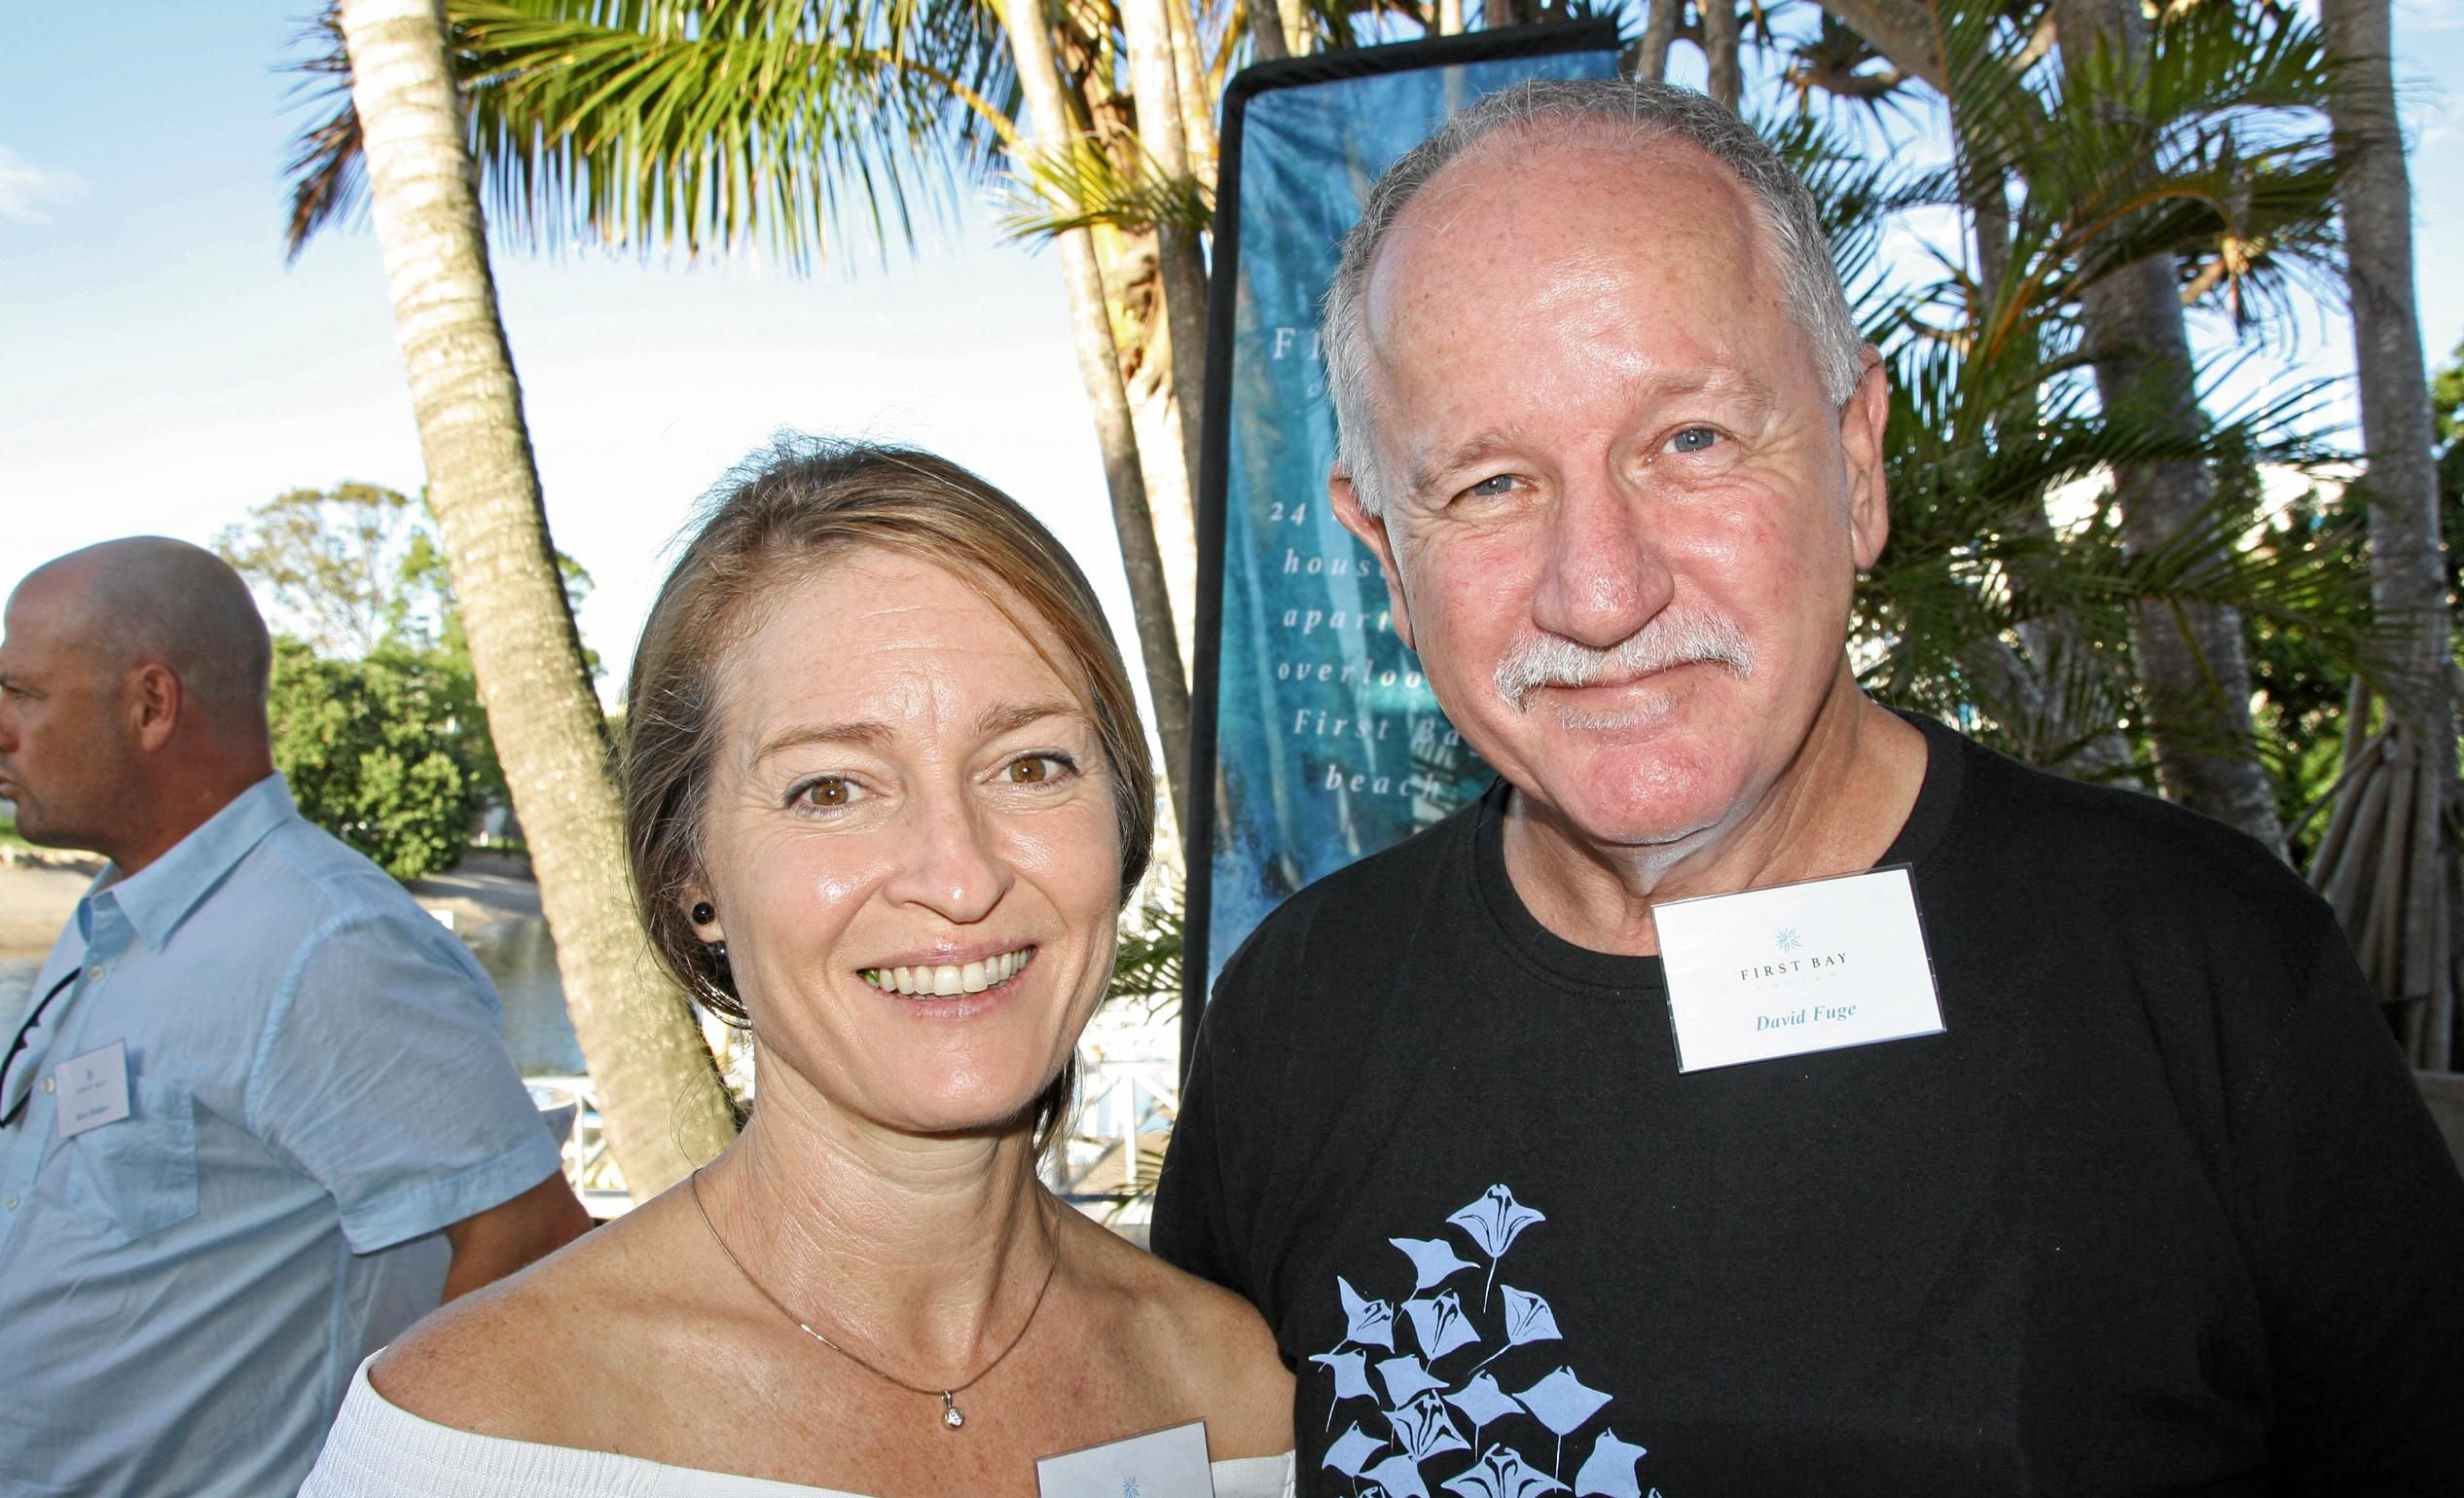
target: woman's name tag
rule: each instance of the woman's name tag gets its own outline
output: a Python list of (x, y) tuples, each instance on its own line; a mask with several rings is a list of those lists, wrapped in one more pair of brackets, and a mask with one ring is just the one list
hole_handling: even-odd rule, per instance
[(1666, 976), (1681, 1073), (1939, 1033), (1945, 1028), (1907, 867), (1898, 866), (1852, 875), (1655, 905), (1652, 910)]
[(1193, 1422), (1041, 1459), (1036, 1463), (1040, 1498), (1214, 1498), (1204, 1421)]

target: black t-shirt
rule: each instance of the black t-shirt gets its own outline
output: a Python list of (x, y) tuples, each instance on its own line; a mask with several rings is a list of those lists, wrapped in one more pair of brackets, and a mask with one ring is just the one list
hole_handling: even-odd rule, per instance
[(2464, 1493), (2464, 1189), (2327, 907), (2253, 842), (2156, 799), (2058, 781), (1919, 719), (1930, 748), (1924, 789), (1883, 864), (1911, 864), (1946, 1029), (1943, 1034), (1680, 1076), (1659, 961), (1584, 951), (1544, 931), (1512, 890), (1502, 856), (1503, 788), (1407, 842), (1320, 882), (1282, 906), (1228, 964), (1205, 1021), (1155, 1211), (1156, 1250), (1256, 1302), (1295, 1369), (1302, 1492), (1513, 1498), (1575, 1495)]

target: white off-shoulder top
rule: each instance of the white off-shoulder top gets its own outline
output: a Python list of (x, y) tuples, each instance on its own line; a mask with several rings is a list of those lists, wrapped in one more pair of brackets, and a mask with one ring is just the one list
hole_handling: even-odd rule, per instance
[[(664, 1464), (640, 1458), (473, 1434), (425, 1420), (391, 1404), (373, 1388), (363, 1361), (300, 1498), (867, 1498), (835, 1490)], [(1211, 1468), (1216, 1498), (1292, 1498), (1293, 1457), (1286, 1455), (1215, 1462)]]

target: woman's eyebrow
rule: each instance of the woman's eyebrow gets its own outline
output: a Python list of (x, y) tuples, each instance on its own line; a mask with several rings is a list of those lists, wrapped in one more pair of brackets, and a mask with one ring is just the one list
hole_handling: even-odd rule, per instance
[(799, 724), (782, 729), (764, 742), (755, 752), (752, 763), (757, 765), (778, 753), (808, 745), (853, 745), (876, 749), (884, 749), (893, 739), (893, 731), (885, 723), (875, 720), (857, 720), (833, 724)]
[(1005, 734), (1054, 716), (1085, 716), (1078, 705), (1065, 699), (1045, 699), (1013, 704), (998, 704), (985, 710), (978, 719), (978, 731), (987, 736)]

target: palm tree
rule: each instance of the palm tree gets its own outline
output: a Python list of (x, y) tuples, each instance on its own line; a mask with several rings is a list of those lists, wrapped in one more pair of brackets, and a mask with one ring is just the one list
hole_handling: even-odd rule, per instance
[[(1860, 590), (1853, 649), (1864, 684), (1881, 698), (1933, 712), (2009, 753), (2086, 778), (2116, 778), (2097, 750), (2115, 724), (2141, 721), (2145, 699), (2128, 645), (2132, 616), (2143, 607), (2226, 606), (2316, 640), (2327, 659), (2352, 669), (2378, 659), (2367, 592), (2332, 537), (2254, 553), (2229, 544), (2248, 517), (2228, 495), (2160, 548), (2126, 549), (2112, 495), (2057, 531), (2047, 516), (2047, 494), (2091, 484), (2135, 464), (2218, 458), (2309, 465), (2328, 456), (2301, 429), (2313, 392), (2302, 390), (2185, 433), (2160, 406), (2103, 401), (2074, 371), (2083, 360), (2078, 304), (2095, 279), (2156, 246), (2203, 263), (2216, 241), (2234, 234), (2315, 254), (2328, 197), (2315, 133), (2270, 142), (2263, 131), (2226, 158), (2175, 157), (2142, 188), (2152, 212), (2100, 261), (2099, 172), (2063, 166), (2091, 153), (2028, 91), (2026, 38), (2004, 35), (1997, 54), (1975, 33), (1954, 37), (1954, 108), (1982, 138), (2019, 144), (1978, 151), (1986, 167), (2025, 185), (2008, 206), (2000, 287), (1990, 295), (1954, 262), (1932, 284), (1897, 285), (1878, 271), (1882, 227), (1905, 209), (1970, 201), (1976, 162), (1917, 173), (1864, 155), (1811, 115), (1764, 127), (1812, 190), (1865, 326), (1886, 353), (1894, 395), (1886, 447), (1893, 510), (1893, 541)], [(2212, 126), (2251, 100), (2280, 97), (2313, 51), (2299, 32), (2230, 67), (2224, 49), (2159, 57), (2181, 115)], [(2207, 211), (2219, 176), (2260, 182), (2248, 213), (2227, 225)], [(2282, 261), (2261, 256), (2244, 264), (2253, 302), (2286, 272)]]
[[(878, 241), (910, 235), (916, 205), (944, 208), (1004, 158), (1019, 182), (1065, 195), (1094, 177), (1130, 190), (1093, 214), (1071, 199), (1056, 235), (1081, 372), (1095, 423), (1175, 805), (1185, 800), (1187, 668), (1182, 646), (1194, 609), (1195, 398), (1203, 364), (1203, 176), (1212, 177), (1212, 128), (1182, 89), (1220, 75), (1224, 55), (1203, 62), (1181, 0), (1130, 0), (1141, 64), (1136, 90), (1116, 91), (1111, 59), (1122, 46), (1104, 7), (1095, 33), (1077, 8), (827, 0), (452, 0), (455, 55), (472, 110), (471, 138), (502, 228), (554, 243), (585, 228), (609, 246), (681, 245), (690, 255), (759, 246), (798, 270), (835, 254), (851, 230)], [(357, 125), (344, 112), (307, 134), (295, 165), (296, 235), (348, 206)], [(1160, 222), (1132, 205), (1161, 201), (1199, 206)]]
[[(2179, 800), (2245, 831), (2281, 855), (2285, 842), (2265, 770), (2256, 757), (2241, 618), (2230, 609), (2211, 604), (2163, 606), (2151, 603), (2136, 611), (2133, 647), (2146, 687), (2160, 777)], [(2174, 257), (2161, 251), (2121, 262), (2083, 293), (2084, 324), (2100, 393), (2109, 407), (2126, 401), (2155, 412), (2186, 440), (2203, 425)], [(2137, 133), (2151, 41), (2136, 0), (2053, 0), (2072, 108), (2094, 112), (2122, 139)], [(2215, 499), (2217, 489), (2205, 462), (2192, 459), (2130, 464), (2116, 471), (2124, 543), (2144, 554), (2180, 536)], [(2106, 157), (2120, 190), (2105, 233), (2110, 244), (2129, 236), (2129, 196), (2151, 170), (2143, 157)]]
[[(2128, 781), (2146, 739), (2150, 693), (2128, 645), (2137, 615), (2228, 609), (2321, 641), (2325, 658), (2347, 663), (2382, 658), (2367, 603), (2330, 545), (2243, 548), (2248, 498), (2229, 492), (2198, 507), (2169, 535), (2124, 549), (2116, 500), (2056, 535), (2044, 507), (2052, 487), (2146, 466), (2300, 460), (2318, 452), (2299, 436), (2304, 391), (2233, 419), (2184, 424), (2162, 392), (2152, 407), (2126, 391), (2088, 403), (2084, 305), (2104, 282), (2156, 254), (2186, 267), (2177, 300), (2217, 300), (2250, 317), (2280, 302), (2292, 277), (2328, 264), (2334, 175), (2317, 120), (2328, 78), (2314, 32), (2214, 13), (2181, 19), (2156, 39), (2130, 111), (2090, 109), (2095, 89), (2066, 80), (2032, 14), (1940, 13), (1955, 162), (1908, 196), (1967, 210), (1972, 252), (1938, 283), (1870, 309), (1866, 325), (1890, 352), (1901, 391), (1893, 427), (1895, 541), (1866, 592), (1867, 679), (1888, 696), (1937, 711), (2021, 757), (2091, 779)], [(1868, 104), (1905, 86), (1894, 71), (1864, 73), (1872, 50), (1830, 23), (1798, 56), (1793, 82)], [(1875, 170), (1844, 147), (1806, 161), (1799, 167), (1834, 200), (1832, 234), (1847, 261), (1869, 253), (1876, 191), (1837, 195)], [(2122, 193), (2114, 163), (2140, 163)]]
[(603, 725), (549, 540), (521, 398), (498, 312), (439, 0), (343, 0), (338, 12), (369, 190), (439, 527), (475, 670), (508, 785), (527, 836), (577, 1037), (598, 1085), (610, 1142), (630, 1185), (645, 1193), (671, 1184), (723, 1148), (735, 1125), (712, 1062), (679, 992), (662, 980), (629, 904), (617, 802), (607, 778)]
[(2409, 1045), (2416, 1065), (2446, 1071), (2456, 1064), (2455, 932), (2458, 866), (2455, 700), (2451, 677), (2453, 626), (2440, 535), (2432, 415), (2414, 290), (2411, 197), (2395, 109), (2388, 0), (2323, 0), (2320, 18), (2342, 62), (2331, 105), (2343, 160), (2342, 215), (2367, 474), (2372, 574), (2380, 618), (2406, 625), (2408, 638), (2388, 694), (2401, 708), (2353, 758), (2369, 755), (2368, 772), (2348, 761), (2346, 787), (2315, 876), (2337, 904), (2381, 998), (2416, 1002), (2408, 1014)]
[[(1190, 602), (1176, 607), (1147, 495), (1149, 479), (1158, 473), (1190, 471), (1184, 448), (1138, 440), (1121, 367), (1120, 346), (1092, 224), (1060, 226), (1056, 237), (1067, 280), (1081, 372), (1105, 454), (1107, 481), (1141, 639), (1141, 657), (1164, 751), (1168, 795), (1176, 818), (1188, 807), (1189, 694), (1179, 641), (1194, 617), (1194, 574), (1185, 585)], [(1037, 0), (1008, 0), (1003, 13), (1013, 61), (1034, 128), (1035, 148), (1016, 151), (1022, 170), (1030, 179), (1055, 180), (1060, 163), (1106, 160), (1084, 146), (1052, 47), (1052, 33)], [(1175, 342), (1169, 354), (1189, 367), (1202, 357), (1195, 340)], [(1192, 482), (1179, 491), (1184, 515), (1195, 487)], [(1195, 411), (1187, 412), (1187, 430), (1196, 431)]]

